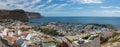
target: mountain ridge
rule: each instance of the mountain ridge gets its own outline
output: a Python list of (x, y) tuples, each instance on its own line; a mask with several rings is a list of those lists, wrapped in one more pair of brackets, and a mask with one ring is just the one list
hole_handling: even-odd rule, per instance
[(41, 18), (42, 17), (40, 13), (34, 12), (28, 12), (21, 9), (17, 9), (15, 10), (0, 10), (0, 19), (10, 19), (23, 21), (28, 22), (30, 20), (28, 19), (35, 18)]

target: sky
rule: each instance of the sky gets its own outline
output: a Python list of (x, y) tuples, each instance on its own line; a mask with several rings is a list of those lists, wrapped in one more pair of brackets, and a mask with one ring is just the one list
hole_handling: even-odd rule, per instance
[(59, 17), (60, 16), (89, 16), (104, 17), (120, 17), (120, 0), (0, 0), (0, 9), (11, 9), (9, 10), (18, 9), (22, 9), (26, 11), (33, 12), (37, 12), (41, 13), (41, 15), (50, 17), (53, 16)]

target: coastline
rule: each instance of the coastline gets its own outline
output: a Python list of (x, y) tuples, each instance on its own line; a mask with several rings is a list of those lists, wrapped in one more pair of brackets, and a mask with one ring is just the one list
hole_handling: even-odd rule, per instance
[[(66, 45), (66, 47), (71, 47), (75, 46), (76, 47), (80, 46), (89, 47), (89, 46), (96, 47), (100, 47), (101, 43), (106, 43), (107, 41), (107, 40), (111, 39), (112, 36), (113, 38), (114, 33), (118, 30), (117, 27), (114, 26), (110, 24), (104, 24), (88, 23), (85, 24), (81, 23), (77, 23), (61, 22), (49, 22), (42, 24), (44, 25), (38, 26), (39, 25), (35, 26), (30, 26), (26, 25), (30, 22), (27, 22), (27, 23), (15, 20), (8, 20), (5, 22), (6, 21), (2, 22), (1, 23), (1, 27), (4, 27), (0, 29), (3, 29), (0, 36), (3, 37), (1, 38), (9, 43), (5, 44), (13, 47), (17, 47), (17, 43), (22, 40), (24, 42), (21, 44), (26, 44), (23, 46), (29, 46), (29, 45), (37, 47), (40, 46), (52, 46), (50, 45), (54, 46), (58, 45), (59, 46), (63, 44), (61, 43), (65, 43)], [(39, 45), (34, 45), (37, 43)], [(36, 39), (38, 40), (33, 40)], [(96, 45), (91, 45), (94, 44)], [(22, 37), (23, 36), (25, 37)], [(29, 43), (30, 42), (32, 43)]]
[(119, 17), (112, 17), (114, 18), (110, 17), (112, 18), (100, 17), (101, 18), (97, 17), (98, 18), (94, 17), (86, 17), (88, 18), (84, 17), (45, 17), (40, 19), (38, 18), (34, 19), (30, 19), (29, 23), (30, 22), (32, 22), (34, 24), (42, 24), (50, 22), (62, 22), (75, 23), (84, 23), (82, 24), (92, 23), (105, 24), (111, 24), (119, 28), (120, 28), (120, 25), (118, 20), (120, 19)]

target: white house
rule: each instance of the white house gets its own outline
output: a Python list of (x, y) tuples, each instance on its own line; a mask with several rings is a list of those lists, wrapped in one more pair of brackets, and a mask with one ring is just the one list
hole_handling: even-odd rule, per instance
[(14, 37), (13, 36), (14, 33), (13, 32), (8, 32), (8, 36)]
[(21, 30), (18, 30), (17, 34), (20, 35), (21, 34)]
[(23, 47), (27, 47), (27, 44), (25, 42), (20, 46)]
[(3, 34), (4, 33), (0, 32), (0, 36), (3, 38)]
[(3, 32), (2, 31), (3, 35), (7, 35), (8, 28), (5, 28)]
[(27, 35), (26, 40), (30, 40), (30, 38), (35, 34), (31, 32)]

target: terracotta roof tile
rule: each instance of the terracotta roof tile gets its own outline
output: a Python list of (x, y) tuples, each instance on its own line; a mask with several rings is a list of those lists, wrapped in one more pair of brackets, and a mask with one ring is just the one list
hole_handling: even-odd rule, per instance
[(17, 38), (9, 36), (5, 36), (2, 38), (6, 38), (10, 40), (8, 40), (9, 44), (13, 44), (14, 42)]
[(3, 32), (1, 31), (0, 31), (1, 34)]
[(43, 40), (43, 42), (51, 42), (55, 40), (51, 37), (44, 37)]
[(21, 36), (17, 34), (14, 34), (16, 35), (12, 35), (18, 38), (19, 37)]
[(63, 42), (61, 43), (61, 47), (69, 47), (67, 43)]
[(20, 34), (26, 37), (28, 34), (27, 32), (23, 32)]

